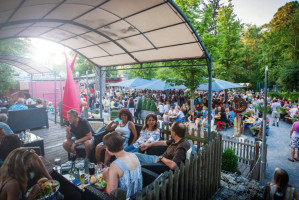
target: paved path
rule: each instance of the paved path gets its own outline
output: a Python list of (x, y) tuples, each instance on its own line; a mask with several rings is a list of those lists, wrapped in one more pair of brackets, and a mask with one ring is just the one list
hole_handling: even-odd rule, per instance
[[(270, 125), (269, 137), (268, 135), (267, 138), (268, 149), (267, 156), (267, 162), (265, 176), (265, 183), (266, 183), (272, 180), (273, 176), (274, 169), (278, 167), (284, 169), (288, 172), (289, 176), (289, 184), (293, 185), (299, 191), (299, 162), (291, 162), (287, 160), (291, 155), (291, 149), (289, 145), (290, 140), (289, 135), (290, 130), (292, 125), (280, 120), (279, 127)], [(254, 141), (254, 137), (251, 137), (250, 130), (246, 128), (245, 135), (240, 136), (246, 139)], [(225, 131), (220, 131), (221, 134), (229, 136), (233, 136), (233, 130), (234, 129), (230, 128)], [(271, 120), (270, 119), (272, 125), (272, 118)]]

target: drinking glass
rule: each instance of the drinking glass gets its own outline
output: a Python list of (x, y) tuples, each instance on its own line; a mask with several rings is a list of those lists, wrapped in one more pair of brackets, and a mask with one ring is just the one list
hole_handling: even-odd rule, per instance
[(55, 166), (55, 170), (59, 173), (61, 172), (61, 158), (59, 157), (54, 159)]
[(80, 168), (79, 171), (79, 176), (81, 184), (82, 185), (84, 185), (85, 181), (85, 169), (84, 168)]
[(97, 164), (97, 172), (98, 174), (102, 173), (104, 167), (104, 163), (102, 162), (101, 162)]
[(95, 175), (95, 164), (94, 163), (90, 163), (89, 166), (89, 175)]

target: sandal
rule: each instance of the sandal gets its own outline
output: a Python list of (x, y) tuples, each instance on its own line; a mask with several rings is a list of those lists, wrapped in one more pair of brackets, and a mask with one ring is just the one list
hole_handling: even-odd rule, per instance
[(294, 159), (288, 158), (289, 161), (294, 162)]
[(294, 159), (294, 160), (299, 161), (299, 159), (295, 158)]

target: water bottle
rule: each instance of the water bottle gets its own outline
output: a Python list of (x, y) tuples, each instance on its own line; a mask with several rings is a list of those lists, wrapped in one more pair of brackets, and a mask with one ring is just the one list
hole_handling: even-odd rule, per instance
[(21, 141), (25, 140), (24, 139), (24, 131), (21, 131), (20, 136)]

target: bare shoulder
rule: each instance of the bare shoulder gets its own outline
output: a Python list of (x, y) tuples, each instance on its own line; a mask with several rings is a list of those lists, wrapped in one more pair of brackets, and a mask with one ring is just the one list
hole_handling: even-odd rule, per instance
[(20, 188), (18, 181), (14, 179), (10, 179), (12, 180), (9, 180), (6, 184), (4, 188), (4, 190), (9, 191), (16, 191), (16, 188)]
[(160, 133), (160, 129), (158, 127), (155, 131), (159, 133)]
[(131, 126), (135, 127), (135, 125), (131, 120), (129, 123), (129, 126)]
[(115, 175), (116, 173), (118, 177), (121, 177), (123, 175), (123, 171), (121, 170), (119, 166), (114, 163), (113, 162), (110, 166), (109, 170), (109, 174), (113, 175), (114, 174)]

